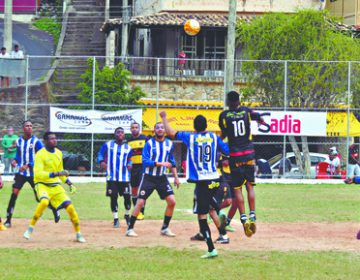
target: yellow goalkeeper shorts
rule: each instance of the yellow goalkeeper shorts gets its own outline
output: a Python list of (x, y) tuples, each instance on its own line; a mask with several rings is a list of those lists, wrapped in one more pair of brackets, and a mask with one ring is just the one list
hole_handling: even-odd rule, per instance
[(63, 204), (67, 204), (72, 203), (70, 199), (67, 195), (64, 189), (60, 184), (55, 186), (49, 186), (39, 183), (35, 185), (35, 188), (39, 199), (44, 198), (48, 199), (53, 207), (56, 209), (60, 209), (65, 205)]

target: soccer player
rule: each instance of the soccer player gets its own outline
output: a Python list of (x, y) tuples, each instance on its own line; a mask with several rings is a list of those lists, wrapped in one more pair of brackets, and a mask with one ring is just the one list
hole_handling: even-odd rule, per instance
[[(255, 194), (254, 188), (255, 184), (255, 153), (253, 145), (250, 123), (253, 120), (257, 121), (262, 124), (263, 120), (259, 113), (255, 112), (249, 108), (244, 106), (240, 106), (240, 101), (239, 94), (235, 91), (230, 91), (227, 95), (227, 104), (230, 110), (226, 110), (221, 113), (219, 119), (219, 125), (221, 129), (223, 139), (227, 137), (230, 150), (230, 165), (232, 181), (231, 179), (231, 185), (234, 190), (234, 195), (240, 214), (240, 220), (243, 225), (246, 236), (251, 237), (256, 231)], [(245, 210), (244, 200), (242, 192), (242, 186), (246, 184), (250, 212), (248, 220)]]
[(76, 234), (76, 240), (81, 243), (86, 242), (80, 231), (79, 218), (77, 213), (70, 199), (65, 192), (65, 191), (60, 182), (66, 183), (69, 187), (71, 193), (75, 193), (76, 189), (68, 178), (69, 173), (63, 169), (63, 161), (62, 152), (56, 148), (57, 144), (57, 139), (55, 133), (51, 132), (46, 132), (43, 137), (45, 146), (35, 155), (34, 176), (35, 188), (40, 201), (37, 206), (28, 228), (23, 235), (25, 239), (30, 239), (32, 233), (35, 225), (42, 215), (44, 211), (50, 202), (56, 209), (65, 208), (69, 215), (70, 219), (73, 224)]
[(107, 179), (106, 188), (106, 196), (110, 197), (110, 206), (113, 216), (114, 221), (113, 226), (115, 228), (119, 228), (120, 226), (118, 214), (118, 196), (123, 196), (124, 200), (125, 213), (124, 215), (127, 225), (129, 222), (129, 214), (131, 206), (130, 189), (129, 180), (130, 182), (130, 170), (132, 165), (131, 160), (131, 148), (128, 144), (124, 142), (125, 135), (123, 127), (117, 127), (114, 132), (114, 136), (115, 140), (107, 141), (101, 148), (98, 154), (98, 161), (102, 170), (106, 170)]
[[(7, 229), (2, 223), (1, 216), (0, 218), (0, 231), (3, 231)], [(1, 175), (0, 176), (0, 189), (4, 188), (3, 187), (3, 181)]]
[[(140, 124), (136, 122), (132, 122), (130, 130), (131, 130), (131, 137), (128, 141), (128, 143), (132, 149), (132, 155), (131, 162), (132, 160), (131, 178), (130, 182), (131, 188), (131, 193), (132, 201), (135, 208), (137, 200), (138, 194), (138, 190), (140, 183), (142, 175), (142, 151), (145, 144), (148, 139), (148, 137), (140, 133)], [(144, 220), (144, 206), (137, 217), (137, 220)]]
[[(218, 255), (211, 238), (211, 232), (207, 222), (207, 216), (211, 206), (215, 208), (219, 212), (217, 201), (212, 200), (220, 184), (216, 165), (217, 151), (219, 150), (225, 154), (229, 154), (229, 147), (214, 133), (206, 131), (207, 127), (207, 121), (204, 116), (198, 115), (194, 120), (194, 126), (195, 132), (175, 132), (170, 126), (167, 119), (165, 111), (161, 111), (160, 115), (163, 121), (167, 135), (172, 138), (180, 140), (188, 147), (187, 160), (187, 181), (195, 183), (194, 202), (193, 212), (198, 215), (198, 221), (201, 233), (205, 238), (208, 248), (208, 252), (201, 257), (204, 258), (212, 258)], [(212, 217), (220, 232), (220, 236), (217, 240), (218, 243), (229, 243), (229, 238), (227, 237), (225, 229), (220, 227), (219, 218), (214, 211)]]
[(173, 154), (173, 142), (165, 137), (165, 131), (164, 124), (160, 122), (156, 123), (154, 128), (155, 136), (147, 141), (143, 149), (142, 155), (143, 167), (143, 176), (139, 188), (139, 196), (135, 207), (133, 210), (129, 225), (125, 236), (136, 237), (137, 235), (134, 230), (134, 226), (138, 215), (146, 200), (150, 196), (155, 189), (159, 193), (160, 199), (165, 200), (167, 204), (165, 211), (163, 223), (160, 233), (165, 236), (172, 237), (177, 236), (170, 230), (169, 226), (174, 210), (176, 203), (174, 193), (165, 173), (166, 169), (169, 168), (174, 176), (174, 183), (178, 189), (180, 184), (176, 169), (176, 163)]
[[(33, 127), (31, 121), (27, 120), (23, 122), (23, 136), (18, 138), (16, 142), (16, 148), (17, 150), (15, 159), (11, 163), (13, 167), (18, 167), (18, 171), (15, 175), (11, 196), (8, 204), (7, 211), (7, 215), (6, 220), (4, 225), (8, 228), (12, 227), (11, 226), (11, 219), (15, 208), (15, 204), (18, 197), (22, 188), (27, 181), (33, 190), (34, 194), (36, 200), (39, 201), (35, 189), (33, 168), (34, 166), (35, 153), (40, 150), (43, 146), (40, 140), (36, 136), (32, 134)], [(49, 208), (53, 211), (55, 223), (57, 223), (60, 219), (60, 215), (58, 211), (49, 203)]]

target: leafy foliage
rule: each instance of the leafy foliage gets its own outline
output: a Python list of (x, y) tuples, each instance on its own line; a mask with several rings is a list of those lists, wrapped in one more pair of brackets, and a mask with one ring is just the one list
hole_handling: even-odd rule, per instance
[(33, 23), (33, 27), (34, 26), (40, 30), (43, 30), (47, 32), (54, 37), (54, 44), (57, 45), (61, 33), (61, 29), (62, 27), (60, 22), (59, 22), (55, 19), (47, 17), (43, 17), (43, 18), (38, 19)]
[[(123, 63), (118, 63), (113, 69), (106, 66), (102, 69), (100, 69), (98, 63), (95, 63), (95, 103), (98, 104), (127, 105), (134, 105), (139, 104), (139, 99), (145, 96), (145, 94), (139, 86), (132, 86), (130, 83), (131, 72), (126, 69)], [(78, 88), (80, 88), (81, 92), (78, 97), (82, 103), (91, 103), (93, 94), (93, 57), (87, 60), (87, 68), (85, 72), (81, 77), (83, 81), (78, 84)], [(110, 106), (108, 107), (103, 107), (104, 110), (118, 110), (117, 107)]]
[[(358, 40), (336, 31), (331, 23), (336, 20), (330, 17), (326, 11), (304, 10), (295, 14), (289, 15), (278, 13), (269, 14), (255, 18), (250, 24), (240, 20), (237, 26), (237, 42), (242, 46), (242, 57), (251, 60), (274, 60), (270, 62), (247, 62), (243, 63), (242, 71), (247, 81), (247, 87), (244, 98), (259, 100), (270, 106), (284, 106), (285, 62), (280, 60), (288, 60), (287, 65), (287, 106), (303, 108), (312, 107), (326, 107), (346, 101), (348, 86), (348, 74), (349, 64), (345, 61), (357, 60), (360, 56), (360, 44)], [(353, 62), (351, 75), (353, 79), (352, 86), (352, 91), (357, 93), (360, 86), (360, 81), (356, 78), (360, 71), (359, 64)], [(358, 97), (354, 96), (356, 105)]]

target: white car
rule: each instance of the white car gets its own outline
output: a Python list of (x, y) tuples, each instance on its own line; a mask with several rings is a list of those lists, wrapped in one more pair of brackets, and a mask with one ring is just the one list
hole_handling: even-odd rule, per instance
[[(286, 153), (286, 158), (290, 160), (291, 166), (291, 170), (285, 174), (285, 177), (290, 178), (302, 178), (305, 176), (304, 175), (300, 173), (299, 169), (296, 163), (295, 154), (292, 152), (288, 152), (290, 153)], [(310, 178), (315, 178), (316, 176), (316, 169), (315, 171), (316, 165), (320, 162), (322, 162), (328, 159), (328, 155), (327, 154), (317, 153), (310, 152), (311, 167), (310, 170)], [(273, 178), (279, 178), (279, 171), (280, 161), (282, 157), (282, 154), (278, 154), (270, 159), (269, 162), (271, 170), (272, 170)]]

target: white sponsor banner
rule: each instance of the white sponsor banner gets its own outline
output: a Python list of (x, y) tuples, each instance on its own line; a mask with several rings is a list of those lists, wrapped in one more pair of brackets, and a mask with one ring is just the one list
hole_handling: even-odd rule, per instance
[(50, 107), (50, 130), (54, 132), (83, 133), (90, 133), (109, 134), (114, 132), (115, 128), (122, 127), (126, 133), (130, 133), (130, 129), (131, 123), (135, 121), (141, 125), (142, 123), (142, 109), (115, 111), (82, 110), (73, 110), (54, 107)]
[(326, 116), (327, 116), (326, 112), (314, 112), (274, 111), (256, 111), (263, 115), (264, 120), (269, 126), (261, 125), (260, 126), (254, 121), (251, 122), (251, 127), (253, 135), (283, 135), (306, 136), (326, 136)]

